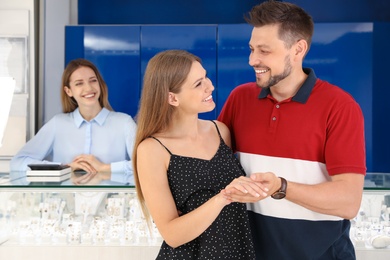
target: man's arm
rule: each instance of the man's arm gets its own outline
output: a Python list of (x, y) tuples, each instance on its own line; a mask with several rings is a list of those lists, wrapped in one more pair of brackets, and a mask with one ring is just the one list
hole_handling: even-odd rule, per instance
[[(286, 199), (292, 202), (302, 206), (308, 209), (319, 213), (337, 216), (347, 219), (351, 219), (355, 217), (360, 207), (364, 184), (364, 174), (350, 173), (343, 173), (331, 177), (330, 181), (312, 185), (298, 183), (287, 181)], [(255, 197), (249, 194), (244, 194), (238, 191), (231, 186), (226, 187), (228, 192), (233, 201), (253, 203), (270, 196), (281, 187), (281, 180), (273, 173), (268, 172), (264, 173), (255, 173), (251, 175), (251, 179), (257, 182), (261, 183), (262, 187), (268, 188), (267, 197), (262, 192), (260, 197)]]
[(302, 206), (306, 208), (319, 213), (337, 216), (347, 219), (351, 219), (355, 217), (361, 205), (362, 196), (364, 184), (364, 174), (348, 173), (331, 176), (331, 181), (326, 182), (314, 185), (309, 185), (291, 182), (288, 182), (286, 195), (286, 199)]

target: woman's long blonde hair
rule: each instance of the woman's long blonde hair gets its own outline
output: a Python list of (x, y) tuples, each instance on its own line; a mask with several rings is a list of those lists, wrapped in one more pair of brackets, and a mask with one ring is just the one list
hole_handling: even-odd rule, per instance
[[(168, 50), (156, 54), (148, 63), (144, 76), (142, 92), (140, 100), (139, 110), (136, 117), (137, 123), (137, 131), (132, 160), (137, 193), (138, 198), (140, 202), (143, 213), (148, 222), (150, 221), (150, 215), (147, 209), (138, 176), (137, 165), (137, 149), (139, 144), (147, 138), (165, 130), (171, 122), (174, 107), (168, 104), (168, 100), (169, 92), (175, 93), (179, 93), (190, 71), (192, 65), (194, 61), (201, 62), (200, 58), (184, 50)], [(150, 159), (153, 160), (152, 156)]]
[(96, 66), (91, 62), (85, 59), (80, 58), (71, 61), (68, 63), (62, 75), (61, 94), (61, 98), (62, 108), (64, 113), (69, 113), (74, 111), (78, 106), (77, 102), (73, 97), (69, 97), (65, 92), (64, 87), (66, 86), (70, 88), (70, 78), (74, 71), (81, 67), (87, 67), (91, 68), (94, 72), (96, 76), (100, 86), (100, 94), (99, 101), (101, 108), (105, 107), (109, 110), (113, 110), (108, 100), (108, 90), (107, 86), (100, 73)]

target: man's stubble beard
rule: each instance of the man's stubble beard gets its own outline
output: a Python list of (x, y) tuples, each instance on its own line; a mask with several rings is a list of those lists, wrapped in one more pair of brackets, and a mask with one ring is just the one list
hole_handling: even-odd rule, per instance
[(266, 88), (270, 88), (273, 86), (274, 86), (287, 77), (291, 74), (292, 67), (291, 64), (290, 59), (288, 54), (285, 58), (285, 64), (284, 71), (280, 74), (273, 76), (271, 76), (269, 80), (263, 84), (259, 84), (261, 83), (257, 82), (258, 87), (266, 89)]

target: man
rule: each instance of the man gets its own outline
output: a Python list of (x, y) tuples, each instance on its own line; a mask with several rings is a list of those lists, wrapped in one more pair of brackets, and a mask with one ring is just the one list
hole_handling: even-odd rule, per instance
[[(241, 202), (252, 202), (248, 206), (257, 259), (356, 259), (354, 249), (349, 237), (350, 221), (357, 213), (360, 206), (366, 170), (363, 115), (359, 106), (350, 95), (340, 88), (318, 78), (312, 69), (302, 67), (303, 60), (309, 49), (314, 28), (312, 18), (301, 8), (291, 3), (275, 1), (266, 1), (254, 7), (246, 18), (247, 22), (254, 26), (249, 44), (251, 51), (248, 62), (254, 69), (257, 82), (243, 84), (234, 89), (227, 100), (218, 119), (226, 124), (230, 129), (234, 148), (246, 172), (254, 180), (268, 189), (267, 195), (257, 198), (233, 193), (234, 199)], [(249, 188), (246, 184), (239, 183)]]

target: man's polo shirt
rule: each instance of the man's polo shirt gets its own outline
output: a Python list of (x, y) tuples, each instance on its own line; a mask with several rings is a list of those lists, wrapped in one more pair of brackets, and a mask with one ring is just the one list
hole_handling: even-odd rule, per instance
[[(289, 181), (307, 184), (317, 184), (330, 180), (330, 176), (342, 173), (354, 173), (365, 174), (366, 169), (365, 162), (364, 124), (362, 112), (359, 106), (352, 96), (340, 88), (317, 78), (312, 69), (304, 69), (308, 77), (294, 97), (279, 102), (272, 97), (269, 89), (260, 89), (255, 82), (243, 84), (235, 88), (231, 93), (224, 106), (218, 119), (226, 124), (231, 132), (233, 147), (238, 155), (247, 175), (257, 172), (273, 172), (278, 176), (284, 177)], [(295, 250), (297, 255), (306, 259), (329, 249), (343, 234), (347, 229), (341, 218), (334, 216), (317, 213), (286, 200), (276, 201), (269, 197), (257, 203), (248, 204), (249, 210), (254, 231), (255, 246), (259, 243), (263, 246), (273, 246), (273, 251), (287, 249)], [(298, 232), (297, 227), (304, 229), (305, 235)], [(302, 248), (302, 244), (307, 244), (307, 248)], [(318, 243), (319, 235), (323, 241)], [(279, 241), (282, 236), (285, 241)]]

